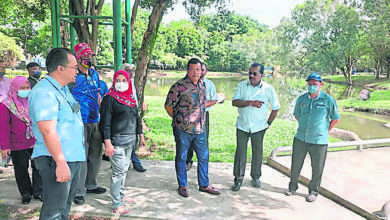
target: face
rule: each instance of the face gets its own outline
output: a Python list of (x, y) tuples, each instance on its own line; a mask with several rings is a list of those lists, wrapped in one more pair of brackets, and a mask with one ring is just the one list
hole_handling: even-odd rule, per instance
[(249, 80), (252, 86), (254, 86), (260, 83), (261, 79), (263, 75), (264, 74), (260, 74), (259, 69), (260, 71), (260, 67), (252, 67), (251, 69), (250, 67), (249, 74)]
[(201, 74), (201, 64), (199, 63), (195, 64), (189, 64), (189, 69), (188, 67), (187, 74), (188, 76), (192, 82), (197, 83), (200, 78)]
[(62, 73), (63, 80), (68, 84), (68, 83), (75, 82), (76, 80), (76, 76), (78, 72), (78, 67), (77, 62), (74, 56), (70, 54), (68, 54), (68, 64), (59, 69)]
[(119, 74), (116, 79), (115, 81), (116, 83), (123, 82), (127, 83), (127, 80), (125, 76), (121, 74)]
[(32, 67), (28, 69), (29, 76), (32, 76), (34, 71), (40, 71), (40, 67), (38, 66), (34, 66), (36, 67)]
[(30, 86), (29, 82), (25, 82), (24, 85), (23, 83), (19, 89), (20, 90), (30, 90)]
[(322, 87), (323, 83), (316, 80), (309, 80), (308, 82), (307, 80), (307, 85), (310, 86), (319, 86), (320, 89)]
[(78, 59), (78, 63), (79, 67), (84, 68), (89, 68), (84, 65), (86, 64), (82, 64), (87, 62), (85, 61), (91, 62), (92, 58), (92, 55), (90, 54), (85, 57), (83, 59), (82, 57), (79, 61)]
[(207, 74), (207, 69), (206, 65), (202, 65), (201, 70), (201, 78), (204, 78)]

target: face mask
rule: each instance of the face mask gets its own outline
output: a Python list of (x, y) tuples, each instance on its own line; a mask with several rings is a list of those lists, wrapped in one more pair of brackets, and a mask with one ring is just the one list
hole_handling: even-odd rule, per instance
[(33, 75), (31, 75), (35, 78), (40, 78), (41, 74), (41, 71), (37, 70), (35, 70), (34, 72), (33, 70)]
[(92, 61), (90, 60), (83, 60), (80, 62), (82, 63), (80, 64), (86, 68), (90, 68), (92, 64)]
[(316, 94), (318, 92), (319, 88), (319, 86), (317, 85), (308, 85), (308, 92), (311, 94)]
[(0, 72), (0, 77), (3, 77), (5, 74), (5, 72)]
[(129, 86), (127, 82), (119, 82), (115, 84), (115, 89), (120, 92), (123, 92), (128, 90)]
[(29, 94), (30, 90), (18, 90), (18, 96), (22, 98), (27, 98)]

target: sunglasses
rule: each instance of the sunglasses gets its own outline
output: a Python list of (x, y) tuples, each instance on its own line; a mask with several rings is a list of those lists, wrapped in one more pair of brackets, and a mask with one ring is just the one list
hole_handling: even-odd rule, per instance
[(255, 72), (249, 72), (249, 75), (253, 75), (254, 76), (259, 75)]

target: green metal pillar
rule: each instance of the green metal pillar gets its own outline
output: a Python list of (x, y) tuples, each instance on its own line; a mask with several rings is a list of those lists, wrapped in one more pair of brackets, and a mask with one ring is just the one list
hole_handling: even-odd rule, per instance
[(58, 3), (59, 4), (57, 0), (52, 0), (50, 1), (51, 11), (51, 17), (52, 41), (52, 47), (55, 48), (61, 47), (60, 28), (60, 24), (59, 7)]
[(131, 63), (131, 6), (131, 1), (129, 0), (125, 0), (125, 17), (127, 22), (126, 29), (126, 63)]
[(115, 72), (119, 70), (122, 64), (122, 40), (121, 21), (121, 1), (119, 0), (113, 0), (113, 18), (114, 44), (114, 70)]
[[(76, 35), (76, 31), (73, 25), (74, 19), (71, 19), (72, 23), (70, 22), (69, 21), (70, 33), (70, 37), (71, 43), (70, 47), (72, 47), (69, 49), (73, 50), (73, 49), (76, 44), (76, 39), (75, 41)], [(73, 15), (72, 13), (73, 9), (73, 5), (71, 0), (69, 0), (69, 15)]]

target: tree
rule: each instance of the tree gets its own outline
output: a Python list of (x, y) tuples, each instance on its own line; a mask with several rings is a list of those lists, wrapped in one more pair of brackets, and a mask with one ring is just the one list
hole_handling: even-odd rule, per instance
[(0, 59), (4, 60), (8, 67), (9, 66), (13, 66), (16, 62), (16, 60), (19, 60), (23, 58), (23, 54), (21, 53), (21, 49), (16, 43), (15, 39), (7, 36), (0, 32)]

